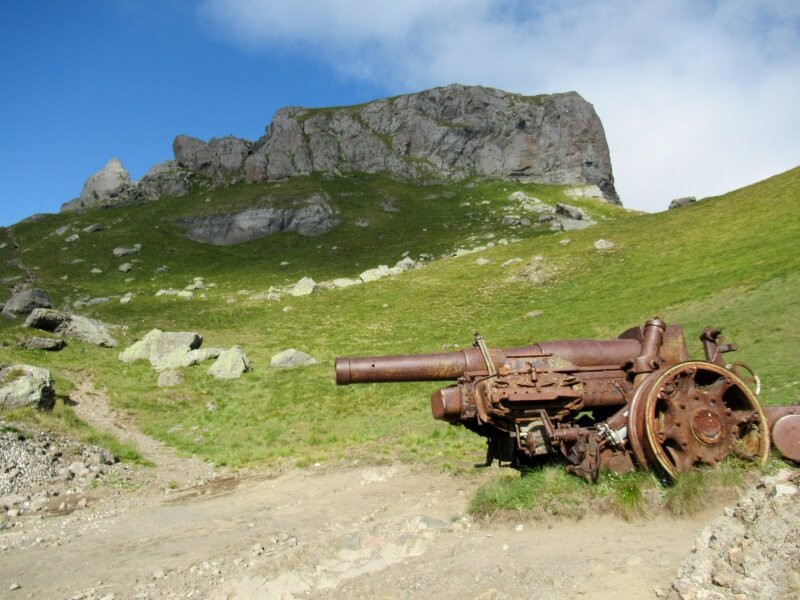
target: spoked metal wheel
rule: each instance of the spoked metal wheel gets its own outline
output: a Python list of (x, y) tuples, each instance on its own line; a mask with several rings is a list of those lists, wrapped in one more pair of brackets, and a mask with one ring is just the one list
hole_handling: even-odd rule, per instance
[(672, 478), (678, 474), (697, 467), (717, 465), (722, 459), (731, 454), (762, 463), (766, 462), (770, 445), (767, 420), (754, 393), (740, 377), (721, 366), (706, 361), (688, 361), (651, 374), (637, 388), (629, 408), (629, 439), (635, 457), (642, 467), (657, 470)]

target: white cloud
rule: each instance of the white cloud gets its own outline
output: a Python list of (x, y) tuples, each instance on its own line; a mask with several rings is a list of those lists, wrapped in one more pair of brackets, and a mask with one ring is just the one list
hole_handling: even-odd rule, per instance
[(660, 211), (674, 196), (718, 194), (800, 164), (800, 112), (796, 108), (800, 94), (800, 4), (792, 1), (677, 1), (647, 2), (620, 0), (607, 2), (542, 0), (531, 4), (522, 0), (371, 0), (306, 0), (302, 2), (272, 0), (203, 0), (200, 14), (236, 42), (253, 47), (290, 47), (328, 63), (345, 76), (376, 83), (395, 93), (455, 82), (486, 85), (526, 94), (576, 90), (594, 104), (606, 128), (619, 192), (628, 207)]

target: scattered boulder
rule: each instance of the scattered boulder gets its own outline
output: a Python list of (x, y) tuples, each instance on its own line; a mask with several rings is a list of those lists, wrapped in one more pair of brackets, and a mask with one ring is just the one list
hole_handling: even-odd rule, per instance
[(360, 278), (356, 279), (352, 278), (337, 278), (332, 281), (333, 286), (336, 288), (344, 288), (356, 285), (364, 283)]
[(30, 337), (18, 343), (18, 346), (23, 349), (30, 350), (58, 351), (62, 349), (66, 346), (66, 342), (60, 338)]
[(274, 368), (288, 368), (313, 365), (318, 362), (312, 357), (304, 352), (293, 349), (288, 349), (275, 354), (271, 359), (270, 365)]
[(289, 293), (291, 295), (296, 297), (309, 295), (319, 291), (319, 286), (311, 277), (302, 277), (292, 288)]
[(375, 268), (369, 269), (361, 273), (359, 277), (365, 283), (378, 280), (391, 274), (388, 265), (381, 265)]
[(45, 290), (34, 288), (14, 293), (10, 299), (5, 304), (2, 311), (3, 316), (14, 317), (27, 315), (37, 308), (50, 308), (52, 305), (49, 295)]
[(118, 270), (124, 273), (128, 273), (129, 272), (133, 269), (133, 265), (131, 263), (127, 262), (122, 264), (118, 267)]
[(490, 264), (490, 260), (484, 257), (480, 257), (475, 260), (475, 264), (480, 266), (484, 266)]
[(61, 325), (69, 321), (71, 317), (68, 313), (49, 308), (35, 308), (27, 318), (23, 326), (29, 328), (34, 328), (46, 331), (53, 332)]
[(83, 230), (82, 231), (86, 233), (92, 233), (97, 232), (103, 230), (103, 226), (97, 223), (95, 223), (83, 228)]
[(91, 269), (90, 273), (93, 274), (101, 274), (104, 272), (99, 268), (95, 267)]
[(580, 208), (572, 206), (567, 204), (561, 203), (556, 203), (556, 214), (562, 215), (574, 220), (581, 220), (586, 218), (584, 211)]
[(244, 373), (250, 371), (251, 367), (250, 363), (246, 355), (239, 346), (234, 346), (229, 349), (223, 351), (209, 369), (208, 373), (217, 379), (235, 379), (240, 377)]
[(611, 249), (615, 247), (615, 244), (612, 242), (604, 239), (600, 239), (595, 241), (593, 245), (596, 249), (602, 251)]
[(51, 309), (35, 309), (25, 321), (24, 326), (52, 332), (58, 335), (74, 338), (87, 343), (110, 348), (116, 347), (118, 343), (111, 334), (109, 325), (98, 320)]
[(71, 243), (79, 240), (80, 239), (78, 234), (74, 234), (65, 238), (64, 241), (67, 243)]
[(675, 199), (670, 202), (668, 209), (674, 209), (686, 206), (697, 201), (696, 197), (688, 196), (690, 197), (684, 197)]
[(120, 299), (120, 303), (123, 304), (129, 304), (132, 300), (134, 296), (135, 295), (131, 292), (126, 292)]
[(70, 226), (68, 225), (64, 225), (59, 227), (53, 232), (56, 236), (63, 236), (63, 234), (67, 232), (70, 228)]
[(9, 409), (32, 406), (42, 409), (52, 408), (54, 401), (54, 380), (49, 370), (24, 364), (11, 364), (0, 368), (0, 408)]
[(131, 247), (116, 247), (111, 251), (115, 257), (120, 257), (129, 255), (137, 253), (141, 250), (141, 244), (135, 244)]
[(158, 377), (157, 384), (160, 387), (172, 387), (177, 386), (183, 383), (183, 377), (179, 371), (173, 369), (169, 369), (161, 372)]
[(155, 363), (151, 360), (152, 367), (157, 371), (170, 370), (193, 366), (207, 360), (218, 358), (224, 350), (220, 348), (200, 348), (188, 350), (185, 345), (177, 348), (163, 356), (159, 357)]
[(177, 350), (181, 350), (185, 353), (200, 347), (203, 339), (200, 334), (193, 332), (164, 332), (158, 329), (153, 329), (142, 338), (120, 353), (119, 360), (125, 363), (131, 363), (138, 360), (148, 360), (154, 368), (157, 368), (166, 357)]

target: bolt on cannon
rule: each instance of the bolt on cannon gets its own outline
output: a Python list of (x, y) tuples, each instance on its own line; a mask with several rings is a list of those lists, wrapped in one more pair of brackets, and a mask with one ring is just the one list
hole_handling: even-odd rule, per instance
[(708, 326), (700, 336), (706, 360), (689, 359), (682, 326), (666, 325), (658, 316), (609, 340), (560, 340), (507, 349), (491, 349), (477, 332), (471, 349), (445, 353), (365, 357), (341, 357), (336, 359), (336, 384), (449, 380), (455, 383), (431, 394), (432, 417), (470, 429), (487, 439), (486, 467), (496, 461), (521, 470), (559, 456), (568, 462), (567, 471), (593, 482), (602, 469), (622, 474), (639, 467), (669, 478), (699, 466), (714, 466), (731, 454), (759, 463), (766, 462), (771, 444), (771, 430), (775, 445), (786, 458), (800, 462), (800, 406), (763, 408), (757, 399), (761, 383), (755, 372), (742, 362), (726, 363), (722, 355), (737, 349), (734, 344), (722, 344), (721, 332)]

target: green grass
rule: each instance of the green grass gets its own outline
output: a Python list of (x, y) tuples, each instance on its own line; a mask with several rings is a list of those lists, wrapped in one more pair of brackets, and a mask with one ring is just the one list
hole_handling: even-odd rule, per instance
[[(468, 511), (476, 517), (493, 518), (508, 516), (535, 518), (546, 516), (581, 518), (590, 513), (615, 514), (627, 520), (645, 517), (662, 512), (676, 516), (692, 515), (721, 500), (732, 498), (760, 472), (750, 464), (730, 457), (719, 468), (683, 473), (669, 485), (662, 484), (652, 473), (637, 471), (619, 476), (606, 473), (601, 474), (596, 484), (590, 484), (567, 473), (561, 465), (552, 465), (521, 473), (510, 473), (496, 478), (480, 487), (471, 500)], [(769, 472), (784, 464), (780, 459), (774, 458), (763, 470)]]
[[(472, 332), (479, 330), (491, 346), (507, 347), (550, 339), (612, 336), (657, 314), (670, 323), (684, 323), (691, 355), (701, 357), (698, 334), (708, 323), (720, 327), (742, 348), (735, 356), (749, 363), (763, 376), (765, 404), (797, 402), (800, 301), (800, 201), (800, 168), (757, 184), (674, 211), (640, 215), (594, 200), (567, 200), (560, 187), (483, 181), (417, 186), (380, 175), (296, 178), (282, 183), (241, 185), (133, 207), (55, 215), (43, 222), (14, 225), (26, 265), (32, 268), (58, 305), (77, 298), (135, 292), (135, 301), (126, 306), (113, 301), (80, 312), (129, 328), (116, 334), (124, 346), (153, 328), (199, 331), (212, 346), (242, 345), (253, 363), (253, 372), (234, 382), (215, 382), (202, 366), (186, 370), (185, 384), (169, 390), (156, 387), (156, 374), (145, 364), (124, 365), (116, 360), (117, 351), (72, 342), (63, 352), (51, 354), (0, 347), (0, 362), (19, 360), (50, 368), (63, 382), (90, 372), (96, 384), (107, 390), (115, 407), (132, 413), (140, 429), (180, 450), (225, 465), (303, 465), (401, 460), (428, 463), (461, 473), (483, 454), (484, 443), (475, 434), (431, 420), (427, 400), (437, 383), (335, 387), (332, 379), (335, 356), (432, 352), (469, 346)], [(316, 239), (286, 233), (235, 246), (219, 247), (189, 241), (172, 222), (181, 216), (233, 211), (258, 202), (288, 202), (319, 190), (329, 195), (342, 224)], [(353, 276), (379, 264), (394, 264), (405, 251), (439, 255), (506, 237), (522, 241), (465, 256), (439, 259), (422, 269), (369, 284), (276, 302), (248, 300), (250, 295), (309, 276), (319, 280)], [(587, 230), (556, 235), (536, 229), (509, 230), (500, 224), (511, 192), (520, 189), (549, 203), (564, 201), (584, 207), (600, 224)], [(270, 356), (290, 346), (310, 353), (320, 364), (286, 371), (269, 368)], [(185, 287), (195, 275), (219, 284), (190, 301), (152, 295), (161, 287)], [(108, 228), (71, 244), (48, 234), (64, 223), (81, 228), (96, 221)], [(546, 284), (534, 285), (520, 275), (535, 255), (555, 274)], [(0, 342), (12, 343), (25, 333), (17, 323), (0, 320)], [(634, 510), (639, 500), (627, 483), (615, 484), (622, 503)], [(112, 247), (142, 243), (140, 254), (115, 260)], [(597, 252), (591, 244), (602, 237), (617, 245), (609, 252)], [(401, 211), (384, 213), (377, 205), (389, 197)], [(117, 265), (135, 260), (131, 274), (119, 273)], [(502, 269), (499, 265), (513, 257), (524, 261)], [(487, 267), (474, 265), (479, 255), (492, 261)], [(353, 224), (358, 217), (370, 220), (367, 229)], [(524, 318), (531, 310), (542, 310), (541, 317)], [(170, 267), (166, 274), (153, 272), (164, 263)], [(103, 270), (101, 276), (88, 273), (95, 266)]]

